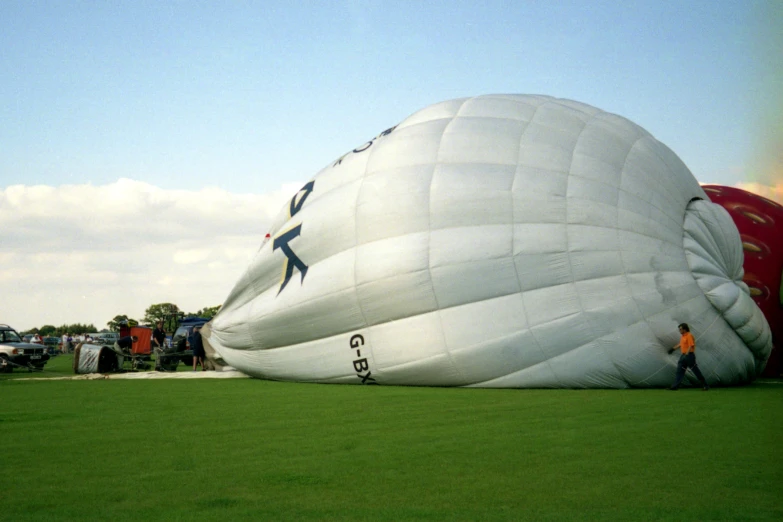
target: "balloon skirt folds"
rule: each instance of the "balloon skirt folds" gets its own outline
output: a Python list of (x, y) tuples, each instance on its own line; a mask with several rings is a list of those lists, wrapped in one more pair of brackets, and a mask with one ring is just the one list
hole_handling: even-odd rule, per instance
[(250, 375), (266, 379), (329, 383), (526, 388), (615, 388), (668, 386), (673, 381), (678, 356), (667, 351), (679, 341), (678, 323), (687, 322), (696, 339), (698, 364), (712, 386), (748, 383), (761, 373), (772, 346), (770, 329), (743, 281), (743, 250), (739, 234), (726, 210), (711, 202), (689, 170), (671, 150), (629, 120), (574, 101), (535, 95), (489, 95), (448, 101), (425, 108), (330, 163), (293, 196), (273, 222), (259, 251), (203, 335), (209, 345), (226, 363)]

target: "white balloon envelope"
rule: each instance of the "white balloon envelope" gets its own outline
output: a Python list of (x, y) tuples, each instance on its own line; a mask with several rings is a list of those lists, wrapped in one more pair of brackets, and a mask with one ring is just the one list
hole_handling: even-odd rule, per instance
[(711, 385), (747, 383), (760, 373), (772, 347), (770, 329), (742, 281), (743, 248), (737, 230), (725, 209), (711, 203), (681, 159), (647, 132), (626, 119), (578, 102), (534, 95), (489, 95), (443, 102), (421, 110), (320, 170), (291, 200), (273, 222), (270, 234), (206, 331), (206, 340), (225, 362), (250, 375), (269, 379), (333, 383), (445, 386), (607, 388), (668, 386), (673, 380), (677, 357), (666, 351), (678, 342), (677, 323), (688, 322), (696, 338), (698, 363)]

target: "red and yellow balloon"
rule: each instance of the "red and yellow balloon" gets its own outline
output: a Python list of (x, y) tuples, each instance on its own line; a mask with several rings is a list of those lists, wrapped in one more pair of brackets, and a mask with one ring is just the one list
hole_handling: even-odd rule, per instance
[(779, 377), (781, 370), (783, 339), (783, 206), (759, 195), (734, 187), (714, 185), (706, 185), (702, 187), (712, 201), (724, 207), (730, 214), (740, 233), (744, 252), (744, 281), (750, 289), (752, 298), (764, 314), (772, 331), (774, 348), (762, 375)]

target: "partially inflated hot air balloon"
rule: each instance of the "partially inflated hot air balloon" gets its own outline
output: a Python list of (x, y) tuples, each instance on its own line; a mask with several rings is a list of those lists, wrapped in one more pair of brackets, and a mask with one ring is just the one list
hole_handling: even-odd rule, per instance
[(493, 95), (447, 101), (423, 109), (327, 165), (295, 195), (272, 223), (269, 236), (203, 336), (227, 364), (256, 377), (309, 382), (438, 386), (612, 388), (668, 386), (673, 380), (677, 356), (666, 353), (678, 340), (677, 323), (688, 322), (696, 338), (698, 363), (711, 385), (747, 383), (759, 374), (771, 350), (770, 329), (742, 280), (742, 245), (736, 228), (726, 210), (710, 202), (688, 169), (673, 152), (631, 121), (580, 103), (543, 96)]
[(783, 206), (771, 200), (739, 188), (716, 185), (704, 185), (703, 188), (711, 200), (725, 208), (732, 218), (739, 231), (744, 251), (744, 282), (750, 287), (750, 295), (763, 313), (772, 331), (774, 347), (763, 373), (764, 376), (778, 377), (782, 371), (780, 351), (783, 347), (783, 290)]

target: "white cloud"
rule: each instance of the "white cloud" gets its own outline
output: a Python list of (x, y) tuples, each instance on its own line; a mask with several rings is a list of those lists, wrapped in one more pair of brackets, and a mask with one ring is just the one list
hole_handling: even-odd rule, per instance
[(778, 203), (783, 204), (783, 182), (779, 183), (776, 185), (768, 185), (752, 182), (740, 182), (735, 185), (736, 187), (767, 198)]
[(175, 252), (173, 259), (174, 263), (179, 264), (190, 264), (197, 263), (206, 259), (211, 255), (211, 249), (186, 249)]
[(203, 307), (221, 304), (256, 252), (272, 219), (300, 186), (285, 186), (271, 195), (235, 194), (210, 186), (196, 191), (163, 189), (127, 178), (108, 185), (14, 186), (0, 188), (0, 321), (21, 330), (46, 324), (93, 323), (100, 329), (118, 313), (140, 319), (148, 305), (161, 302), (174, 302), (186, 311), (194, 312)]

